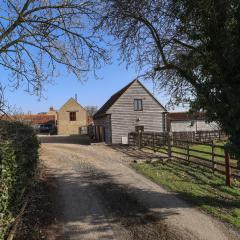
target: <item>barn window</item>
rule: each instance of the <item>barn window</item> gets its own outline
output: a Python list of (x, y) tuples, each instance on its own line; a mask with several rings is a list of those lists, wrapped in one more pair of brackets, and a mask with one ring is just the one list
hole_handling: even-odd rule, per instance
[(70, 121), (76, 121), (76, 112), (69, 112), (69, 117)]
[(143, 110), (143, 106), (142, 99), (134, 99), (134, 111), (142, 111)]

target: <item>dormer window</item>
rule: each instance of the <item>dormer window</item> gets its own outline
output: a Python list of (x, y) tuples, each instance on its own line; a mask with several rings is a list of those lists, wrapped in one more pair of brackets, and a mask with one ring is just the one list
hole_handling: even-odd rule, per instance
[(143, 109), (143, 104), (142, 99), (134, 99), (134, 111), (142, 111)]

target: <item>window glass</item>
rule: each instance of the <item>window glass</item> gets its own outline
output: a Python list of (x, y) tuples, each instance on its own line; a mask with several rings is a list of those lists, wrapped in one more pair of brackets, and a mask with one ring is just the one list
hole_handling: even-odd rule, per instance
[(134, 111), (142, 111), (143, 110), (143, 106), (142, 99), (134, 99)]
[(76, 121), (76, 112), (69, 112), (69, 117), (70, 121)]

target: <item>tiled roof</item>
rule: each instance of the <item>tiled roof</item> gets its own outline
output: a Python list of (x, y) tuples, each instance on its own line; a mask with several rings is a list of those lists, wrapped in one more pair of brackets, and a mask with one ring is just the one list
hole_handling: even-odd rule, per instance
[[(24, 114), (20, 115), (10, 116), (7, 120), (18, 121), (28, 122), (32, 124), (50, 124), (55, 122), (55, 117), (54, 115), (42, 114)], [(2, 120), (6, 120), (7, 119), (0, 119)]]
[(199, 119), (200, 120), (204, 120), (205, 118), (205, 114), (201, 112), (200, 112), (193, 114), (192, 114), (188, 112), (171, 112), (167, 114), (168, 121), (169, 120), (174, 121), (186, 121)]

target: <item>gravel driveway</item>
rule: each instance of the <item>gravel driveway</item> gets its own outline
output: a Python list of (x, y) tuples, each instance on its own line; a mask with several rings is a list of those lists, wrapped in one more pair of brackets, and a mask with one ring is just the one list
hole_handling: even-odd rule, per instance
[(108, 240), (113, 239), (121, 240), (126, 239), (146, 240), (161, 239), (185, 239), (210, 239), (208, 240), (239, 239), (235, 234), (222, 223), (200, 212), (193, 207), (178, 199), (175, 194), (169, 192), (132, 170), (128, 165), (132, 158), (124, 153), (107, 146), (101, 144), (89, 145), (81, 145), (54, 143), (42, 144), (41, 157), (46, 168), (46, 173), (54, 177), (58, 192), (58, 205), (61, 218), (56, 215), (56, 223), (49, 226), (49, 232), (52, 233), (52, 229), (58, 229), (57, 233), (49, 234), (49, 239), (68, 239), (72, 240), (79, 239), (89, 240), (100, 239)]

